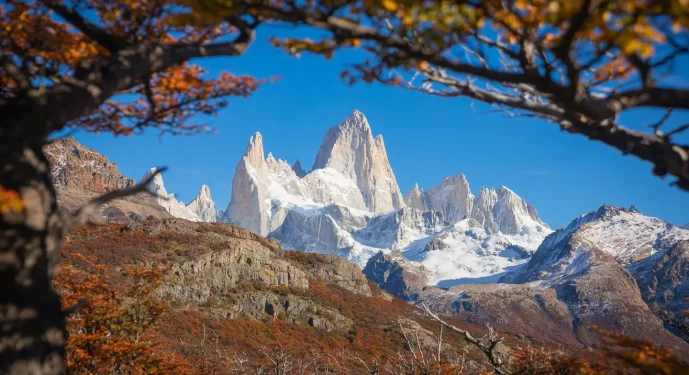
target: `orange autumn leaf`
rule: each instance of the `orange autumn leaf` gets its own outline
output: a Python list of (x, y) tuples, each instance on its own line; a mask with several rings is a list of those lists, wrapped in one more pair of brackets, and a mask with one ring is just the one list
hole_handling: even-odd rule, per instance
[(25, 207), (25, 203), (22, 198), (20, 194), (16, 191), (9, 189), (7, 189), (0, 185), (0, 214), (15, 213), (19, 213), (23, 212)]

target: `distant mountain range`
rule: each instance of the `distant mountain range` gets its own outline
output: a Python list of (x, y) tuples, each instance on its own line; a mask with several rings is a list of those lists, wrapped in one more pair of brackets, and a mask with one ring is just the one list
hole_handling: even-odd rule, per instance
[[(405, 195), (401, 193), (386, 153), (382, 135), (374, 136), (366, 117), (356, 110), (346, 120), (328, 130), (310, 171), (305, 171), (298, 160), (293, 165), (264, 151), (261, 133), (253, 135), (235, 170), (231, 200), (225, 210), (216, 210), (209, 188), (203, 184), (197, 197), (189, 203), (179, 202), (167, 191), (159, 174), (148, 187), (157, 197), (141, 195), (108, 204), (93, 221), (141, 221), (147, 218), (177, 217), (193, 221), (230, 221), (256, 234), (277, 240), (283, 247), (302, 251), (339, 255), (359, 265), (368, 278), (393, 295), (415, 302), (423, 302), (440, 311), (461, 316), (471, 322), (492, 324), (569, 345), (590, 345), (600, 338), (584, 328), (593, 325), (675, 347), (689, 354), (677, 327), (689, 327), (689, 319), (682, 313), (689, 305), (689, 243), (689, 230), (643, 214), (634, 208), (603, 207), (574, 219), (567, 227), (554, 231), (538, 216), (537, 209), (506, 187), (481, 189), (474, 196), (463, 173), (443, 179), (439, 185), (425, 190), (416, 186)], [(68, 212), (98, 193), (135, 184), (121, 174), (106, 158), (71, 139), (56, 140), (45, 148), (51, 160), (61, 208)]]

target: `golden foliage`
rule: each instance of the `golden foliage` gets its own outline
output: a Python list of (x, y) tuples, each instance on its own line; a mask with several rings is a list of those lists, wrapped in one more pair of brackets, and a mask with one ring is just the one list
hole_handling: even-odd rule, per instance
[(166, 310), (166, 305), (155, 297), (155, 291), (161, 286), (163, 273), (156, 268), (139, 266), (124, 266), (116, 289), (111, 287), (106, 280), (116, 277), (105, 265), (97, 264), (91, 259), (75, 254), (72, 264), (61, 266), (55, 279), (56, 289), (61, 293), (63, 308), (69, 313), (68, 318), (67, 368), (70, 374), (93, 374), (116, 373), (141, 374), (182, 374), (190, 372), (188, 364), (181, 357), (157, 352), (155, 342), (150, 341), (151, 334), (155, 331), (157, 322)]
[(0, 214), (13, 213), (19, 213), (23, 212), (25, 207), (25, 203), (18, 192), (10, 189), (7, 189), (0, 185)]

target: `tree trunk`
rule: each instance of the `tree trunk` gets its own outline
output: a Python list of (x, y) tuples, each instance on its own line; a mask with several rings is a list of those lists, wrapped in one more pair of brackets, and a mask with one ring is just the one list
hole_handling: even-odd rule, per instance
[(39, 145), (30, 145), (12, 136), (0, 140), (0, 184), (4, 189), (19, 192), (24, 204), (23, 209), (0, 209), (0, 374), (32, 374), (51, 375), (64, 373), (66, 332), (65, 321), (58, 294), (52, 288), (51, 281), (55, 257), (59, 254), (64, 235), (63, 222), (57, 208), (56, 194), (51, 181), (49, 164)]

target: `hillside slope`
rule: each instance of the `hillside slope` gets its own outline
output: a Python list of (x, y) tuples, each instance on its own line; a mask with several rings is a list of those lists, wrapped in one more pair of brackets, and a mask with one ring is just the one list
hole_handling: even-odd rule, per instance
[[(438, 326), (415, 307), (399, 299), (393, 298), (366, 279), (359, 268), (341, 257), (285, 251), (274, 241), (251, 233), (233, 224), (190, 222), (178, 218), (135, 223), (80, 227), (69, 234), (59, 265), (88, 269), (89, 263), (106, 266), (113, 289), (129, 283), (126, 266), (135, 265), (168, 270), (158, 295), (168, 306), (154, 336), (160, 350), (181, 355), (192, 363), (203, 373), (227, 373), (239, 357), (244, 357), (251, 365), (269, 365), (267, 356), (285, 351), (295, 361), (317, 358), (326, 367), (332, 365), (328, 357), (346, 361), (347, 373), (367, 373), (363, 363), (370, 365), (377, 357), (381, 365), (401, 360), (397, 352), (407, 355), (404, 333), (419, 338), (422, 346), (436, 345)], [(444, 332), (442, 357), (461, 363), (475, 375), (485, 368), (484, 357), (455, 333)], [(453, 323), (481, 334), (486, 328), (458, 322)], [(512, 336), (507, 342), (514, 344), (518, 340)]]

